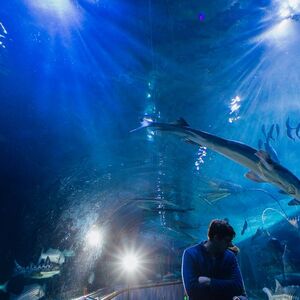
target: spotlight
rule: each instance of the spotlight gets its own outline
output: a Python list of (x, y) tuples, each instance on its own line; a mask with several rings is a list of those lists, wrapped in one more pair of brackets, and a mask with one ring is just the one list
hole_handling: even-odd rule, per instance
[(125, 271), (129, 273), (133, 273), (139, 269), (140, 265), (140, 260), (137, 256), (136, 254), (127, 254), (123, 257), (122, 262), (122, 266), (124, 270)]

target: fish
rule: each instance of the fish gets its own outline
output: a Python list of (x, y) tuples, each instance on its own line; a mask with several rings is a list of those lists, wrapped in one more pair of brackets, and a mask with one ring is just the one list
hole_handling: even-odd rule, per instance
[(201, 200), (202, 199), (208, 203), (210, 205), (214, 204), (213, 203), (218, 201), (231, 195), (232, 193), (229, 191), (209, 191), (203, 196), (201, 196)]
[[(209, 205), (213, 205), (216, 202), (220, 200), (230, 196), (235, 195), (242, 193), (253, 192), (261, 192), (267, 195), (276, 201), (279, 201), (272, 194), (267, 191), (264, 190), (259, 188), (246, 188), (234, 183), (227, 181), (214, 180), (210, 180), (209, 184), (211, 188), (210, 190), (206, 190), (202, 191), (204, 193), (198, 196), (202, 199), (206, 201)], [(286, 195), (285, 191), (284, 194)]]
[(138, 205), (139, 208), (143, 210), (154, 212), (182, 212), (182, 213), (195, 210), (194, 208), (181, 208), (163, 207), (148, 207), (144, 205)]
[(292, 135), (292, 130), (294, 129), (296, 129), (290, 126), (290, 122), (289, 118), (287, 118), (286, 123), (287, 136), (294, 141), (295, 141), (295, 139)]
[(268, 288), (264, 287), (263, 290), (267, 295), (268, 296), (268, 300), (299, 300), (300, 298), (300, 286), (297, 285), (293, 286), (294, 285), (286, 286), (282, 287), (278, 280), (275, 279), (276, 285), (274, 293)]
[(130, 131), (133, 132), (143, 128), (150, 128), (153, 130), (166, 131), (177, 135), (183, 138), (186, 142), (206, 147), (228, 158), (251, 170), (245, 174), (245, 177), (252, 181), (261, 183), (266, 182), (274, 185), (299, 201), (300, 205), (300, 181), (292, 172), (280, 164), (273, 161), (268, 153), (262, 150), (258, 150), (238, 141), (228, 140), (212, 134), (191, 128), (187, 122), (182, 117), (179, 120), (173, 123), (166, 123), (154, 122), (144, 119), (141, 126)]
[(49, 248), (46, 252), (43, 252), (43, 249), (40, 255), (40, 257), (38, 261), (39, 265), (42, 261), (44, 261), (49, 257), (50, 262), (53, 263), (61, 265), (65, 262), (65, 257), (63, 253), (58, 249)]
[(267, 139), (267, 142), (270, 138), (271, 139), (274, 141), (273, 133), (275, 125), (276, 124), (272, 124), (272, 125), (268, 133), (266, 141)]
[(42, 286), (38, 284), (33, 284), (29, 285), (26, 285), (20, 295), (13, 295), (11, 298), (11, 300), (37, 300), (43, 298), (45, 295), (45, 286)]
[(245, 219), (244, 223), (241, 233), (241, 235), (243, 235), (248, 227), (247, 219), (246, 221)]
[(60, 266), (57, 264), (51, 263), (49, 256), (48, 258), (47, 256), (46, 260), (36, 265), (31, 263), (29, 266), (24, 267), (20, 266), (15, 260), (15, 268), (13, 276), (24, 275), (22, 276), (30, 278), (35, 279), (41, 279), (50, 278), (56, 275), (60, 274)]

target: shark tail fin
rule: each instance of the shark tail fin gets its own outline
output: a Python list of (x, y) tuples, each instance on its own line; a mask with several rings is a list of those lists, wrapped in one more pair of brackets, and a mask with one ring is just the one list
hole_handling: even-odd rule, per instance
[(141, 126), (130, 131), (130, 132), (134, 132), (147, 127), (151, 125), (153, 122), (152, 120), (145, 117), (141, 120)]
[(276, 278), (275, 281), (275, 285), (276, 283), (275, 292), (279, 292), (282, 288), (282, 287), (278, 280)]
[(9, 281), (4, 282), (6, 283), (0, 285), (0, 291), (4, 292), (2, 293), (7, 293), (7, 286)]

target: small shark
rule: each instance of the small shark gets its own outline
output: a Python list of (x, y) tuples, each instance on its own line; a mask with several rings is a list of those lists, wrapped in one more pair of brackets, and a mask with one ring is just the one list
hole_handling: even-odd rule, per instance
[(45, 261), (41, 263), (36, 265), (35, 264), (31, 264), (28, 266), (24, 267), (20, 266), (15, 260), (15, 265), (14, 276), (22, 275), (29, 278), (36, 279), (41, 279), (50, 278), (56, 275), (60, 274), (60, 268), (58, 264), (51, 263), (51, 262), (48, 256)]
[(268, 298), (268, 300), (299, 300), (300, 298), (300, 286), (297, 285), (293, 286), (286, 286), (282, 287), (280, 283), (275, 278), (276, 285), (274, 294), (273, 292), (269, 289), (265, 287), (264, 286), (263, 291), (267, 294)]
[(207, 147), (238, 163), (243, 166), (244, 166), (251, 170), (245, 174), (247, 178), (256, 182), (266, 182), (274, 184), (287, 194), (295, 198), (289, 202), (289, 205), (300, 205), (300, 181), (293, 173), (286, 168), (272, 160), (268, 153), (262, 150), (258, 150), (240, 142), (225, 139), (209, 133), (191, 128), (185, 120), (181, 118), (177, 121), (173, 123), (166, 123), (154, 122), (145, 118), (142, 120), (142, 126), (131, 131), (132, 132), (144, 128), (152, 128), (152, 130), (166, 131), (180, 136), (188, 143), (194, 144)]

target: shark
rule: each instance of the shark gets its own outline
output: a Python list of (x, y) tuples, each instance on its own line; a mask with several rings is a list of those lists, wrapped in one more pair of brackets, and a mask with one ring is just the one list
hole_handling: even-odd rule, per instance
[(300, 205), (300, 180), (288, 169), (283, 166), (279, 163), (274, 161), (266, 151), (256, 149), (239, 141), (229, 140), (210, 133), (192, 128), (190, 126), (182, 117), (175, 122), (169, 123), (156, 122), (149, 118), (144, 118), (140, 127), (139, 127), (130, 131), (133, 132), (143, 128), (148, 128), (154, 131), (163, 131), (172, 133), (182, 138), (186, 142), (197, 145), (202, 147), (206, 147), (228, 158), (249, 169), (245, 176), (247, 179), (260, 183), (269, 183), (278, 187), (280, 191), (294, 198), (287, 204), (292, 205)]
[(274, 294), (273, 292), (269, 289), (265, 287), (264, 286), (263, 291), (267, 294), (268, 298), (268, 300), (300, 300), (300, 286), (281, 286), (281, 284), (275, 278), (276, 285)]
[(15, 268), (13, 276), (17, 276), (22, 275), (25, 277), (35, 279), (43, 279), (50, 278), (56, 275), (60, 274), (60, 266), (57, 264), (51, 262), (49, 257), (47, 257), (45, 261), (43, 261), (36, 265), (35, 264), (31, 264), (25, 267), (20, 266), (15, 260)]

